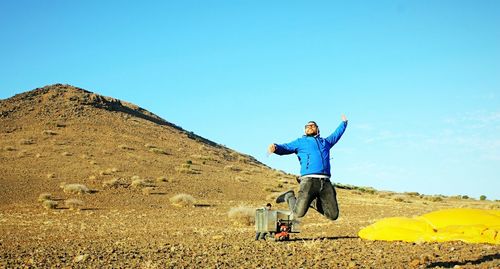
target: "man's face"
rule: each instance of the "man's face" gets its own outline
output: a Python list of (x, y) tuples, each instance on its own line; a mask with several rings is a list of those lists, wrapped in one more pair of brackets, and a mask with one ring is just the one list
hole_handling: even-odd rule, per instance
[(312, 135), (317, 135), (318, 131), (318, 128), (316, 124), (312, 123), (309, 123), (305, 125), (305, 134), (309, 136)]

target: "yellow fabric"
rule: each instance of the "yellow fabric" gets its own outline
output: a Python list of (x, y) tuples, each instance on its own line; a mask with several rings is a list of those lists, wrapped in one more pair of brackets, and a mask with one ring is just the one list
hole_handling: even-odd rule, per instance
[(470, 243), (485, 243), (500, 244), (500, 210), (470, 209), (461, 208), (459, 209), (448, 209), (436, 211), (413, 218), (397, 217), (383, 219), (360, 230), (358, 234), (361, 238), (371, 240), (399, 241), (414, 242), (436, 242), (453, 241), (458, 240)]

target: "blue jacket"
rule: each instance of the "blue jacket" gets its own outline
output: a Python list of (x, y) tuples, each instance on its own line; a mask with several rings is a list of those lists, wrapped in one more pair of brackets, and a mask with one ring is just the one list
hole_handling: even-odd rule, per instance
[(304, 136), (286, 144), (276, 144), (276, 149), (274, 153), (281, 155), (285, 155), (294, 153), (297, 154), (301, 167), (300, 174), (303, 176), (311, 174), (320, 174), (330, 176), (330, 149), (336, 144), (343, 134), (347, 126), (347, 122), (342, 121), (342, 122), (335, 131), (328, 137), (324, 138), (317, 136)]

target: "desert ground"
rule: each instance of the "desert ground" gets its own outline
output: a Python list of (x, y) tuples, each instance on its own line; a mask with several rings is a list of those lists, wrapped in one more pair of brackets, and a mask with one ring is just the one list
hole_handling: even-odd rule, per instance
[(330, 221), (311, 209), (301, 221), (301, 233), (292, 234), (290, 242), (254, 241), (255, 231), (251, 212), (269, 202), (277, 209), (286, 209), (286, 205), (274, 203), (274, 198), (283, 191), (298, 188), (294, 176), (268, 167), (251, 156), (237, 152), (184, 129), (132, 104), (67, 85), (56, 84), (26, 92), (0, 101), (0, 267), (7, 268), (303, 268), (500, 268), (500, 245), (472, 244), (461, 242), (417, 243), (360, 240), (357, 234), (360, 229), (382, 218), (397, 216), (410, 217), (445, 208), (473, 208), (500, 209), (500, 201), (481, 201), (459, 196), (451, 197), (384, 191), (363, 187), (341, 186), (337, 187), (340, 215), (338, 221)]

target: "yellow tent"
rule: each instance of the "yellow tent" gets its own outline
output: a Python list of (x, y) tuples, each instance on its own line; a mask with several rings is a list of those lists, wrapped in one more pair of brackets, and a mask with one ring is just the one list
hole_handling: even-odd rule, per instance
[(436, 211), (420, 216), (412, 218), (400, 217), (386, 218), (379, 221), (360, 230), (358, 234), (361, 238), (371, 240), (399, 241), (414, 242), (434, 242), (453, 241), (458, 240), (470, 243), (483, 243), (500, 244), (500, 210), (470, 209), (461, 208), (459, 209), (448, 209)]

